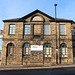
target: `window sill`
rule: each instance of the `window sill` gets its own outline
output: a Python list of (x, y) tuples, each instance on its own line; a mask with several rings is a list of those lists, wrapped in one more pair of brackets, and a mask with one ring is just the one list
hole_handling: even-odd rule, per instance
[(52, 36), (50, 35), (43, 35), (46, 36)]
[(43, 58), (51, 58), (51, 55), (50, 57), (46, 56), (48, 57), (43, 56), (45, 57)]
[(59, 35), (62, 36), (68, 36), (66, 35)]
[(30, 57), (30, 55), (25, 55), (22, 57)]
[(60, 57), (63, 58), (68, 58), (68, 56), (64, 57)]
[(31, 36), (31, 34), (23, 34), (26, 36)]
[(10, 58), (14, 56), (8, 56), (6, 57), (10, 57)]
[(16, 34), (9, 34), (7, 35), (12, 35), (12, 36)]

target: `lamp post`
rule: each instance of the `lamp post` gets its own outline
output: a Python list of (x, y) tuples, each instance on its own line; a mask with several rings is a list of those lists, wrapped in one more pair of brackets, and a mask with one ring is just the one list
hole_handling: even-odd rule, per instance
[(56, 49), (58, 49), (57, 46), (57, 23), (56, 12), (56, 8), (57, 4), (54, 4), (55, 8), (55, 18), (56, 30)]
[(56, 31), (56, 62), (58, 65), (58, 51), (57, 40), (57, 19), (56, 12), (56, 8), (57, 4), (54, 4), (55, 8), (55, 19)]

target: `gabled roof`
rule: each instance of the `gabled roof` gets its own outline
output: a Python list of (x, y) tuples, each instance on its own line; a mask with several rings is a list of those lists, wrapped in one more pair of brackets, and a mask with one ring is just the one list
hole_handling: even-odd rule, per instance
[(39, 10), (36, 10), (32, 12), (21, 18), (21, 19), (25, 19), (31, 16), (32, 15), (37, 14), (35, 13), (40, 13), (48, 17), (49, 18), (54, 19), (54, 18), (46, 14)]
[[(54, 22), (55, 20), (56, 19), (46, 14), (39, 10), (36, 10), (32, 12), (21, 18), (12, 19), (4, 20), (2, 21), (5, 22), (24, 22), (25, 20), (26, 19), (32, 15), (37, 14), (35, 13), (40, 13), (46, 16), (52, 20), (49, 21)], [(56, 17), (57, 22), (74, 22), (71, 20), (63, 19), (57, 18)]]

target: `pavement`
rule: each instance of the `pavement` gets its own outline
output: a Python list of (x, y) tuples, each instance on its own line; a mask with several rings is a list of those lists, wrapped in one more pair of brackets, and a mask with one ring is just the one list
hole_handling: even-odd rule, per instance
[(0, 65), (0, 70), (18, 70), (31, 69), (44, 69), (57, 68), (62, 68), (75, 67), (75, 64), (64, 65), (60, 64), (61, 65), (48, 66), (36, 66), (32, 67), (34, 66), (30, 66), (18, 65)]

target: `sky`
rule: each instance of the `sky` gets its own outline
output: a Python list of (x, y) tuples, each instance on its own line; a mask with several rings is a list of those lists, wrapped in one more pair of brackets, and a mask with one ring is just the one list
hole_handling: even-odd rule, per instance
[(20, 18), (32, 12), (37, 9), (53, 17), (55, 17), (55, 9), (54, 4), (58, 4), (57, 7), (57, 18), (69, 19), (75, 21), (75, 0), (0, 0), (0, 30), (3, 30), (4, 28), (4, 24), (2, 20), (11, 19), (16, 18)]

